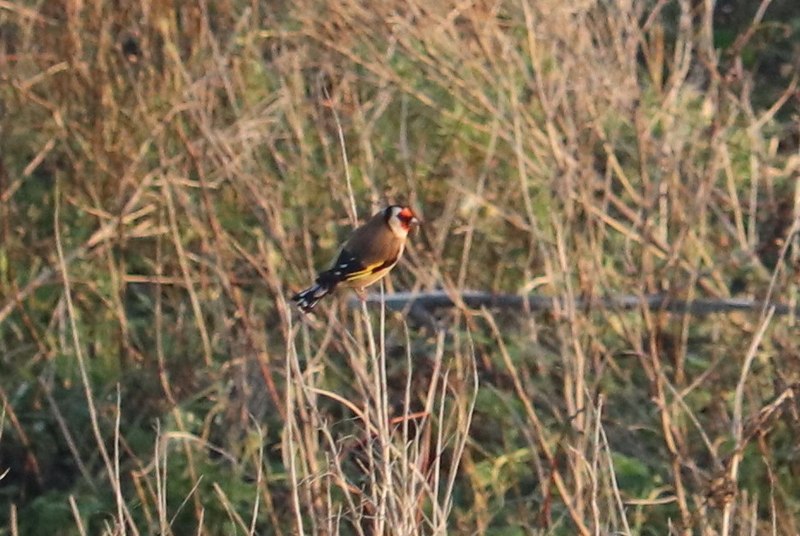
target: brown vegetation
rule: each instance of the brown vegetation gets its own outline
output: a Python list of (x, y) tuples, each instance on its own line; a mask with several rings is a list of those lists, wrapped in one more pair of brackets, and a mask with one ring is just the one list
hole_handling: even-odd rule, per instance
[[(800, 342), (796, 318), (766, 308), (697, 316), (650, 305), (645, 296), (659, 294), (677, 301), (739, 297), (797, 306), (800, 206), (797, 115), (798, 15), (781, 2), (750, 4), (675, 1), (399, 2), (121, 2), (68, 0), (36, 3), (0, 1), (0, 497), (0, 534), (727, 534), (799, 533)], [(386, 202), (410, 202), (426, 221), (384, 292), (444, 290), (457, 304), (424, 320), (371, 305), (349, 308), (345, 292), (320, 305), (313, 317), (303, 317), (286, 302), (332, 255), (354, 218), (351, 198), (361, 219)], [(560, 298), (548, 312), (470, 306), (458, 298), (465, 289)], [(606, 296), (641, 296), (639, 307), (611, 309)]]

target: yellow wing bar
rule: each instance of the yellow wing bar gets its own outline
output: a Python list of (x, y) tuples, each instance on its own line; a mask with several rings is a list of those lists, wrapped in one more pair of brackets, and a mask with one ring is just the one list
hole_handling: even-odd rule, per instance
[(360, 270), (346, 274), (344, 278), (345, 281), (353, 281), (366, 276), (372, 275), (384, 269), (391, 267), (396, 261), (396, 259), (390, 259), (392, 260), (378, 262), (370, 265)]

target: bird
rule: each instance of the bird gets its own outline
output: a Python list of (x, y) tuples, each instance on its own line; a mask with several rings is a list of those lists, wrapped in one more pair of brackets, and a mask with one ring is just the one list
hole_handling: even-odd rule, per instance
[(366, 298), (365, 288), (381, 279), (396, 265), (403, 253), (406, 241), (410, 230), (421, 223), (419, 219), (410, 207), (401, 205), (390, 205), (372, 216), (366, 223), (354, 230), (342, 247), (337, 259), (329, 269), (319, 272), (313, 285), (290, 297), (304, 313), (310, 312), (321, 299), (333, 291), (337, 286), (342, 285), (353, 289), (362, 301)]

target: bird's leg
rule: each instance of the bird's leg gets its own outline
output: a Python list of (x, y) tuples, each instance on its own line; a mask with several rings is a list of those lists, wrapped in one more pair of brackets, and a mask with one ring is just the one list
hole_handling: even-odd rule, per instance
[(365, 302), (367, 298), (367, 294), (363, 287), (354, 287), (353, 289), (356, 294), (361, 302)]

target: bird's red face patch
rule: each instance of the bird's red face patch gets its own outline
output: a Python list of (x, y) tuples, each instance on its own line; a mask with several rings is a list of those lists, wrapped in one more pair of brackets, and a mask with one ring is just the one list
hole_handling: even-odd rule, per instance
[(397, 215), (397, 217), (400, 221), (402, 225), (405, 230), (409, 230), (411, 226), (419, 223), (419, 220), (414, 213), (409, 207), (403, 207), (401, 211)]
[(411, 227), (421, 223), (411, 208), (400, 205), (392, 205), (386, 209), (385, 213), (386, 222), (398, 238), (406, 239)]
[(415, 217), (415, 216), (412, 210), (408, 207), (405, 207), (399, 212), (398, 216), (401, 220), (408, 221)]

